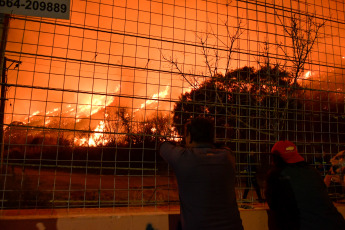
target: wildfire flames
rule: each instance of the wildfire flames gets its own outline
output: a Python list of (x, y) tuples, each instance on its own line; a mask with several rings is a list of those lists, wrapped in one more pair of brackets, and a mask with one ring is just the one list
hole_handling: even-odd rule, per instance
[(103, 134), (105, 127), (105, 123), (104, 121), (100, 121), (99, 125), (95, 128), (94, 133), (88, 138), (82, 138), (80, 139), (76, 138), (75, 137), (74, 142), (76, 145), (85, 146), (96, 146), (100, 144), (104, 145), (108, 143), (108, 140), (104, 138), (102, 138), (104, 134)]
[(150, 100), (146, 100), (146, 102), (142, 104), (141, 104), (140, 108), (136, 110), (136, 112), (142, 110), (140, 109), (144, 109), (147, 106), (152, 105), (150, 104), (156, 103), (158, 104), (159, 99), (163, 99), (164, 98), (167, 96), (168, 96), (170, 87), (168, 86), (166, 86), (164, 91), (162, 91), (156, 94), (152, 95)]
[[(29, 117), (26, 117), (23, 123), (29, 125), (33, 123), (35, 124), (41, 120), (43, 120), (44, 125), (47, 127), (52, 124), (53, 120), (65, 117), (73, 117), (74, 115), (75, 125), (73, 126), (78, 126), (79, 123), (85, 122), (86, 119), (90, 122), (82, 127), (85, 131), (85, 128), (92, 132), (86, 137), (74, 137), (73, 141), (75, 145), (82, 146), (91, 146), (104, 145), (108, 143), (106, 136), (104, 133), (106, 130), (106, 122), (108, 114), (105, 112), (107, 107), (115, 107), (115, 96), (95, 95), (91, 98), (91, 103), (78, 105), (77, 108), (70, 104), (47, 111), (45, 114), (41, 111), (36, 111), (32, 113)], [(163, 90), (149, 97), (144, 103), (140, 104), (139, 108), (133, 111), (135, 113), (139, 113), (144, 109), (150, 106), (151, 108), (155, 105), (158, 106), (158, 100), (168, 97), (170, 90), (170, 86), (166, 86)], [(97, 125), (94, 126), (94, 121), (98, 121)], [(117, 93), (119, 91), (119, 87), (116, 90)], [(97, 118), (103, 118), (101, 119), (95, 119)], [(91, 125), (91, 120), (93, 125)]]
[[(31, 126), (51, 128), (55, 130), (86, 131), (84, 136), (73, 137), (75, 144), (93, 146), (106, 143), (105, 133), (107, 126), (107, 107), (119, 108), (126, 107), (131, 109), (130, 116), (149, 116), (152, 111), (170, 111), (172, 100), (177, 100), (181, 93), (189, 92), (192, 88), (180, 73), (195, 73), (203, 81), (210, 71), (204, 70), (216, 63), (220, 72), (257, 62), (255, 54), (260, 54), (259, 50), (252, 49), (254, 43), (259, 44), (273, 39), (265, 36), (258, 36), (256, 31), (229, 19), (247, 11), (234, 4), (227, 4), (223, 7), (203, 1), (192, 1), (187, 3), (196, 7), (190, 9), (204, 13), (186, 15), (185, 7), (181, 6), (175, 8), (152, 1), (126, 1), (126, 6), (119, 7), (122, 3), (118, 1), (112, 5), (89, 1), (73, 0), (70, 21), (58, 20), (52, 22), (47, 19), (27, 18), (16, 15), (10, 22), (6, 50), (7, 57), (22, 61), (19, 67), (8, 72), (8, 84), (25, 86), (12, 88), (8, 93), (8, 101), (6, 111), (6, 123), (21, 121)], [(335, 90), (329, 83), (330, 76), (325, 77), (328, 81), (322, 81), (320, 75), (326, 75), (330, 72), (322, 65), (310, 65), (311, 70), (305, 72), (298, 81), (301, 85), (316, 89), (344, 91), (343, 74), (339, 73), (332, 80)], [(241, 58), (232, 57), (233, 61), (227, 65), (229, 38), (225, 35), (235, 33), (237, 26), (244, 26), (243, 37), (234, 43), (233, 51), (241, 54)], [(341, 45), (333, 44), (332, 57), (340, 57), (327, 65), (342, 69), (344, 56), (341, 52)], [(201, 42), (216, 52), (205, 52), (210, 56), (205, 65), (205, 55), (202, 51)], [(275, 21), (275, 14), (266, 14), (262, 20)], [(161, 29), (148, 29), (146, 25), (150, 25), (155, 22), (154, 26)], [(174, 62), (173, 66), (164, 60), (163, 55)], [(129, 9), (139, 13), (135, 14), (125, 13)], [(217, 12), (218, 17), (210, 17), (212, 12)], [(211, 31), (218, 31), (214, 36), (208, 36)], [(341, 36), (334, 30), (332, 36)], [(282, 30), (281, 25), (277, 24), (276, 29)], [(191, 82), (199, 80), (194, 75)], [(320, 51), (319, 59), (325, 59)], [(283, 45), (289, 47), (289, 43), (284, 41)], [(169, 97), (169, 102), (162, 101)], [(182, 17), (186, 20), (175, 20)], [(151, 9), (147, 13), (143, 9)], [(273, 47), (269, 52), (274, 53)], [(118, 93), (119, 97), (111, 93)], [(89, 136), (85, 137), (89, 131)]]

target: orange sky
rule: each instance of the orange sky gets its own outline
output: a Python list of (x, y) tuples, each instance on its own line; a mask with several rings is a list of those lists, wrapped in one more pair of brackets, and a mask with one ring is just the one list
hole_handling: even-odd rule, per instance
[[(38, 111), (41, 115), (58, 109), (55, 116), (64, 111), (75, 121), (80, 117), (89, 116), (94, 108), (102, 109), (109, 101), (114, 101), (112, 105), (130, 107), (134, 111), (142, 107), (146, 101), (153, 98), (157, 101), (149, 101), (147, 108), (153, 111), (170, 111), (174, 103), (164, 102), (156, 99), (177, 100), (178, 96), (192, 87), (180, 75), (169, 73), (177, 70), (161, 57), (173, 58), (179, 63), (179, 67), (183, 72), (201, 75), (196, 79), (202, 82), (203, 76), (208, 74), (199, 38), (207, 39), (207, 46), (224, 50), (229, 43), (225, 23), (228, 23), (230, 33), (234, 33), (234, 27), (241, 23), (244, 32), (239, 40), (235, 42), (233, 60), (230, 67), (235, 69), (246, 65), (257, 67), (258, 54), (263, 46), (262, 42), (269, 40), (271, 55), (284, 55), (274, 44), (281, 43), (288, 47), (291, 41), (282, 35), (282, 28), (275, 14), (283, 15), (277, 6), (275, 12), (272, 7), (264, 7), (265, 0), (255, 4), (249, 2), (233, 1), (226, 6), (227, 0), (217, 1), (191, 0), (166, 0), (163, 5), (160, 1), (116, 0), (72, 0), (70, 20), (59, 20), (28, 17), (26, 22), (21, 16), (11, 20), (6, 53), (6, 57), (22, 61), (20, 68), (8, 71), (8, 83), (23, 85), (28, 87), (11, 87), (8, 92), (6, 123), (17, 120), (27, 121), (31, 115)], [(315, 12), (322, 17), (332, 16), (332, 21), (327, 22), (322, 37), (318, 40), (310, 60), (316, 64), (305, 67), (313, 73), (309, 79), (318, 80), (319, 76), (331, 82), (341, 82), (344, 89), (343, 63), (345, 36), (344, 12), (336, 11), (340, 6), (334, 5), (321, 7), (320, 3), (329, 4), (321, 1), (308, 1), (307, 5), (299, 4), (295, 1), (284, 1), (285, 10), (290, 7), (311, 13)], [(226, 52), (221, 51), (217, 54), (221, 57), (218, 66), (218, 71), (225, 72)], [(212, 66), (215, 59), (215, 49), (207, 49)], [(274, 3), (278, 6), (284, 4), (281, 0)], [(53, 87), (57, 90), (46, 90)], [(290, 16), (285, 11), (284, 16)]]

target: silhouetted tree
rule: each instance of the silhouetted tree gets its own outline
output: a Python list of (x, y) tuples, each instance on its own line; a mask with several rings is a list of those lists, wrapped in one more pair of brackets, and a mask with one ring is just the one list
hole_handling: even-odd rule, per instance
[(293, 79), (293, 86), (297, 86), (297, 79), (303, 74), (307, 60), (309, 56), (312, 52), (315, 43), (320, 36), (321, 35), (320, 31), (325, 25), (325, 20), (319, 21), (314, 15), (310, 14), (297, 14), (291, 12), (291, 17), (288, 18), (287, 21), (283, 21), (279, 16), (277, 17), (291, 43), (291, 45), (288, 49), (287, 46), (283, 47), (281, 42), (280, 47), (283, 52), (285, 56), (291, 63), (292, 68), (291, 71)]
[(151, 145), (155, 145), (165, 139), (173, 138), (172, 122), (171, 117), (166, 114), (159, 113), (151, 115), (141, 119), (133, 116), (128, 109), (124, 108), (118, 108), (111, 111), (109, 110), (107, 114), (107, 118), (105, 122), (104, 138), (107, 138), (107, 145), (112, 145), (116, 144), (125, 145), (132, 145), (136, 146), (145, 144), (145, 146)]
[[(282, 122), (280, 118), (284, 116), (285, 109), (289, 101), (291, 105), (298, 105), (297, 99), (287, 97), (291, 90), (292, 79), (288, 73), (276, 66), (265, 66), (257, 70), (251, 67), (245, 67), (228, 72), (225, 76), (218, 74), (205, 81), (198, 87), (180, 96), (179, 101), (175, 104), (173, 112), (174, 114), (173, 120), (175, 126), (180, 134), (182, 133), (182, 127), (190, 118), (195, 117), (204, 116), (213, 118), (215, 122), (217, 139), (223, 142), (237, 134), (237, 138), (244, 135), (246, 139), (251, 138), (257, 140), (260, 134), (260, 140), (276, 140), (275, 136), (279, 130), (286, 130), (295, 124)], [(297, 111), (291, 111), (290, 116)]]

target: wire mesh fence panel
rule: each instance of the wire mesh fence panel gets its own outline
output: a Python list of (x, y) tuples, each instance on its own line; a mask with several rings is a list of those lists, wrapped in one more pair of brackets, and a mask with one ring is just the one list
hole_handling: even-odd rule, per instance
[(71, 0), (69, 20), (17, 15), (2, 15), (2, 69), (0, 122), (2, 126), (0, 198), (1, 209), (143, 206), (166, 206), (179, 204), (177, 184), (172, 170), (158, 154), (159, 144), (166, 140), (178, 143), (182, 141), (184, 123), (194, 117), (208, 117), (214, 121), (217, 145), (230, 146), (236, 158), (236, 190), (238, 202), (254, 204), (265, 200), (264, 191), (266, 174), (270, 167), (270, 150), (276, 141), (288, 139), (296, 144), (301, 155), (320, 172), (334, 201), (340, 202), (344, 199), (345, 147), (345, 80), (344, 75), (345, 45), (345, 5), (343, 1), (321, 1), (317, 0), (295, 1), (270, 0), (242, 1), (212, 0), (151, 1), (128, 0)]

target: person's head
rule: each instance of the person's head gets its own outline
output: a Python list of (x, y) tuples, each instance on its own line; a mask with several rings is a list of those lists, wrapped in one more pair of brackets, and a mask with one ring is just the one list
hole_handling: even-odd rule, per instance
[(210, 119), (202, 118), (194, 118), (185, 124), (185, 131), (184, 135), (186, 142), (187, 145), (192, 144), (193, 142), (198, 144), (200, 143), (204, 143), (213, 144), (214, 142), (214, 126)]
[(272, 155), (273, 159), (273, 163), (278, 166), (280, 165), (295, 163), (304, 161), (304, 158), (298, 153), (297, 148), (294, 143), (293, 143), (289, 141), (279, 141), (274, 144), (274, 145), (271, 150)]

